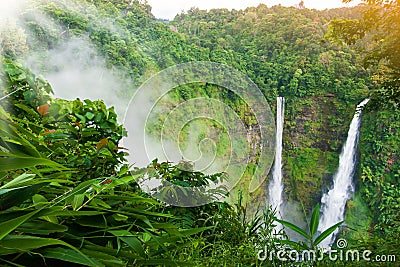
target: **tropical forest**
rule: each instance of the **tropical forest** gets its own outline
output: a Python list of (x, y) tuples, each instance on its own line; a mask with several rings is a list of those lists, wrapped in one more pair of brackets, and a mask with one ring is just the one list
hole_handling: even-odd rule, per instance
[(241, 9), (218, 8), (202, 9), (195, 6), (176, 14), (172, 20), (155, 16), (147, 0), (0, 0), (0, 266), (365, 266), (400, 266), (400, 0), (362, 0), (346, 7), (319, 9), (309, 8), (304, 0), (293, 6), (261, 4)]

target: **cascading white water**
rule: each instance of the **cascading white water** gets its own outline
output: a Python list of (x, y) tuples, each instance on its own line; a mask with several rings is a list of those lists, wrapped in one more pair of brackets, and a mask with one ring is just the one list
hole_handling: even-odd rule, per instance
[[(279, 218), (281, 218), (282, 192), (283, 194), (282, 173), (282, 140), (284, 121), (284, 97), (277, 97), (277, 108), (276, 131), (276, 142), (275, 159), (272, 176), (272, 180), (269, 186), (269, 205), (276, 209), (277, 214), (275, 215)], [(280, 223), (277, 227), (281, 228)]]
[[(345, 208), (346, 202), (350, 199), (351, 195), (354, 191), (353, 177), (356, 163), (356, 155), (361, 119), (361, 109), (370, 99), (366, 99), (357, 106), (355, 114), (350, 125), (346, 142), (343, 147), (339, 160), (339, 167), (333, 179), (333, 187), (321, 197), (321, 215), (319, 223), (318, 231), (322, 232), (341, 221), (344, 219)], [(334, 240), (338, 232), (338, 229), (322, 242), (320, 244), (321, 247), (328, 249)]]

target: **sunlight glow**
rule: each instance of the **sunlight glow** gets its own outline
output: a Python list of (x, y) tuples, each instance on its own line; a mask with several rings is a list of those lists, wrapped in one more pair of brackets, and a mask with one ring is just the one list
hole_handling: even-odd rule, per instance
[[(201, 9), (223, 8), (234, 9), (245, 9), (246, 7), (257, 6), (262, 3), (269, 7), (280, 4), (284, 6), (295, 6), (299, 4), (301, 0), (245, 0), (247, 1), (239, 0), (147, 0), (152, 7), (152, 13), (158, 18), (173, 19), (175, 15), (187, 10), (193, 7), (197, 7)], [(359, 0), (352, 1), (350, 4), (343, 3), (342, 0), (304, 0), (304, 4), (306, 8), (324, 10), (322, 9), (354, 6), (362, 2)]]

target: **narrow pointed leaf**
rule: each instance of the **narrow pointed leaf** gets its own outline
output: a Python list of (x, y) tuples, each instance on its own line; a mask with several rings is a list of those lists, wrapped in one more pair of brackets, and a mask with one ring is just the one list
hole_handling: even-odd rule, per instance
[(78, 194), (76, 195), (75, 195), (71, 204), (72, 204), (72, 207), (74, 211), (75, 211), (82, 206), (83, 203), (85, 198), (85, 194)]
[(310, 237), (306, 232), (297, 226), (289, 222), (283, 220), (277, 219), (276, 220), (276, 221), (287, 227), (291, 229), (297, 233), (303, 236), (308, 240)]
[(32, 185), (9, 189), (0, 189), (0, 210), (4, 210), (18, 205), (22, 203), (27, 199), (31, 197), (41, 190), (42, 187), (48, 184), (49, 183), (39, 183), (41, 184), (36, 184)]
[(87, 255), (97, 260), (107, 266), (123, 266), (125, 267), (126, 265), (122, 260), (108, 253), (103, 252), (95, 250), (90, 250), (86, 248), (83, 248), (82, 251)]
[(146, 257), (145, 252), (141, 243), (138, 238), (133, 236), (133, 234), (126, 230), (111, 230), (109, 232), (119, 238), (130, 247), (137, 253), (142, 257), (144, 258)]
[(4, 189), (17, 187), (33, 179), (36, 175), (34, 174), (29, 174), (26, 173), (22, 174), (12, 180), (4, 185), (0, 187), (0, 189)]
[(81, 257), (85, 259), (85, 261), (90, 263), (89, 266), (96, 266), (96, 263), (76, 248), (69, 244), (63, 241), (57, 239), (49, 238), (43, 238), (34, 236), (20, 235), (8, 235), (7, 237), (0, 241), (0, 255), (12, 254), (18, 252), (28, 252), (32, 250), (48, 246), (59, 245), (70, 248), (76, 252), (81, 255)]
[[(89, 261), (79, 253), (71, 249), (65, 248), (49, 248), (44, 250), (44, 252), (40, 253), (46, 258), (51, 258), (73, 263), (75, 263), (87, 266), (98, 266), (100, 267), (105, 265), (101, 263), (96, 260), (92, 259)], [(92, 265), (94, 261), (95, 265)]]
[(314, 244), (315, 246), (319, 244), (320, 243), (332, 233), (342, 224), (343, 224), (344, 221), (342, 221), (332, 226), (323, 232), (315, 239)]
[(313, 237), (317, 231), (319, 222), (320, 204), (317, 204), (314, 208), (313, 210), (311, 219), (309, 227), (310, 232), (310, 236), (312, 236)]
[(13, 154), (5, 153), (0, 153), (8, 156), (6, 157), (8, 158), (1, 158), (0, 164), (0, 168), (2, 171), (6, 171), (20, 169), (33, 167), (40, 166), (50, 166), (60, 170), (65, 170), (67, 169), (63, 166), (59, 164), (48, 159), (25, 156), (24, 157)]
[(17, 228), (22, 224), (27, 221), (37, 213), (41, 210), (36, 210), (27, 214), (10, 220), (0, 223), (0, 240), (1, 240), (7, 236), (10, 233)]
[(56, 232), (64, 232), (68, 230), (68, 227), (66, 226), (46, 221), (28, 221), (30, 222), (26, 222), (19, 227), (18, 230), (19, 231), (26, 233), (37, 234), (45, 234), (45, 235)]

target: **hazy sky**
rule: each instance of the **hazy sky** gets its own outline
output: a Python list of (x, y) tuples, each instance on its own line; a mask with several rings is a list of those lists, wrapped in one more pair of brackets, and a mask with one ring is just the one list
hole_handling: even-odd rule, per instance
[[(264, 3), (269, 7), (280, 4), (284, 6), (293, 6), (299, 3), (302, 0), (148, 0), (148, 2), (152, 7), (152, 13), (158, 18), (162, 18), (173, 19), (175, 15), (179, 13), (183, 10), (187, 10), (192, 7), (198, 7), (201, 9), (222, 8), (235, 9), (243, 9), (250, 6), (256, 6), (260, 3)], [(305, 6), (308, 8), (322, 9), (339, 7), (357, 5), (361, 0), (355, 0), (354, 3), (348, 4), (343, 4), (341, 0), (304, 0)]]
[[(192, 7), (198, 7), (201, 9), (223, 8), (234, 9), (243, 9), (250, 6), (256, 6), (261, 3), (265, 4), (269, 7), (280, 4), (284, 6), (293, 6), (299, 3), (302, 0), (148, 0), (148, 2), (152, 7), (153, 14), (158, 18), (166, 18), (172, 20), (175, 16), (183, 10), (187, 10)], [(0, 24), (3, 24), (6, 19), (14, 16), (19, 6), (28, 0), (0, 0)], [(321, 9), (357, 5), (362, 0), (355, 0), (350, 4), (346, 4), (342, 3), (342, 0), (304, 0), (305, 6), (308, 8), (312, 8)]]
[(22, 1), (20, 0), (11, 1), (7, 0), (0, 0), (0, 30), (8, 20), (10, 18), (14, 18), (17, 16), (18, 12), (18, 8), (22, 5)]

